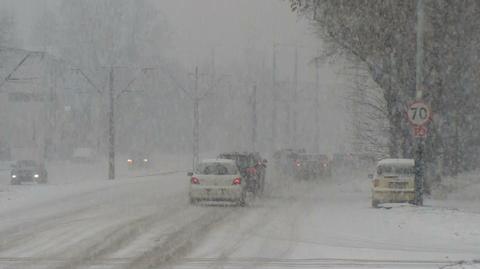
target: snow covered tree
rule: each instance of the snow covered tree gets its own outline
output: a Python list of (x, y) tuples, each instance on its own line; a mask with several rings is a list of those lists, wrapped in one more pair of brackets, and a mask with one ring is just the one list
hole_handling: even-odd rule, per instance
[[(426, 150), (427, 161), (431, 168), (447, 174), (454, 174), (466, 169), (470, 169), (479, 164), (476, 157), (480, 152), (474, 145), (478, 143), (478, 100), (480, 96), (478, 89), (478, 67), (476, 63), (479, 56), (478, 46), (480, 33), (477, 26), (480, 20), (479, 3), (475, 1), (462, 1), (441, 0), (437, 1), (425, 1), (425, 33), (423, 42), (424, 50), (424, 79), (422, 83), (425, 93), (424, 98), (431, 106), (434, 113), (434, 120), (430, 127)], [(378, 86), (384, 99), (389, 131), (388, 140), (390, 156), (412, 157), (412, 138), (403, 112), (408, 102), (415, 98), (416, 12), (417, 1), (393, 1), (349, 0), (345, 1), (327, 0), (291, 0), (292, 9), (310, 19), (320, 37), (332, 47), (344, 54), (354, 58), (365, 66), (371, 78)]]

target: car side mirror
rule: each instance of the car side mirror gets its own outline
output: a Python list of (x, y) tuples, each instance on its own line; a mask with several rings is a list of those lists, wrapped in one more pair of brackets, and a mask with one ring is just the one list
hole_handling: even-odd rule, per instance
[(374, 175), (373, 174), (369, 174), (368, 177), (369, 179), (373, 179), (374, 177)]
[(188, 172), (187, 175), (188, 176), (190, 177), (193, 176), (193, 172)]

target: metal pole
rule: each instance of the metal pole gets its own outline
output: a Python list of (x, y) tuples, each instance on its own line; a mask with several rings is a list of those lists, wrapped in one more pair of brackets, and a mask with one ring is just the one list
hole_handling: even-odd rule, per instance
[(272, 152), (276, 150), (276, 142), (277, 128), (276, 124), (277, 118), (277, 102), (278, 97), (276, 81), (276, 44), (273, 44), (272, 68), (272, 108), (271, 129), (271, 148)]
[[(294, 76), (293, 97), (293, 101), (292, 108), (293, 106), (292, 121), (292, 131), (293, 139), (292, 144), (295, 149), (297, 146), (297, 142), (296, 144), (297, 138), (297, 111), (298, 91), (298, 47), (295, 47), (294, 62)], [(290, 136), (288, 139), (291, 140)]]
[(320, 133), (319, 112), (320, 107), (319, 92), (319, 66), (318, 59), (316, 59), (315, 62), (315, 113), (315, 139), (314, 144), (316, 152), (319, 153), (320, 149), (319, 143), (320, 139)]
[(114, 117), (114, 84), (113, 86), (114, 80), (114, 68), (110, 66), (109, 81), (109, 144), (108, 165), (109, 169), (108, 170), (108, 179), (111, 180), (115, 179), (115, 140)]
[(198, 67), (195, 67), (195, 72), (194, 93), (194, 117), (193, 138), (193, 162), (192, 166), (194, 171), (199, 161), (199, 106), (198, 85)]
[[(423, 97), (423, 46), (424, 20), (424, 0), (417, 0), (417, 7), (416, 44), (416, 92), (415, 96), (417, 100), (421, 100)], [(417, 138), (415, 142), (416, 146), (415, 157), (415, 205), (423, 205), (424, 172), (424, 144), (425, 142), (423, 138)]]
[(255, 85), (253, 86), (252, 99), (252, 138), (251, 144), (252, 142), (252, 149), (254, 153), (256, 150), (257, 130), (257, 108), (256, 110), (257, 102), (257, 86)]
[(416, 99), (420, 101), (423, 97), (423, 62), (424, 58), (423, 54), (423, 45), (424, 23), (424, 0), (417, 0), (417, 10), (416, 41)]

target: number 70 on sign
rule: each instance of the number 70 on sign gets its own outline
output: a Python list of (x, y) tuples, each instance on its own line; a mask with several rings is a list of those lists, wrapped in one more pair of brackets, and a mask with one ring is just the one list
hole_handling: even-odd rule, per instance
[(407, 109), (407, 115), (409, 122), (413, 125), (418, 126), (422, 126), (429, 122), (431, 118), (431, 110), (429, 106), (423, 102), (419, 101), (418, 101), (409, 105)]

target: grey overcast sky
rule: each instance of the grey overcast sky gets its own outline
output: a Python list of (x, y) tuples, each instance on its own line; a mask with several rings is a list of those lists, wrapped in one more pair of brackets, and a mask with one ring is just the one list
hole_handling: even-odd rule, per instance
[[(194, 66), (208, 64), (214, 47), (215, 53), (215, 64), (218, 72), (233, 72), (229, 65), (245, 65), (246, 48), (251, 48), (259, 52), (266, 67), (271, 67), (272, 48), (274, 43), (282, 44), (277, 48), (277, 81), (291, 83), (294, 71), (294, 49), (292, 45), (299, 45), (299, 79), (301, 83), (312, 83), (315, 79), (314, 67), (311, 62), (320, 48), (321, 42), (314, 34), (306, 21), (297, 17), (295, 13), (291, 12), (289, 2), (285, 0), (149, 0), (158, 7), (159, 13), (166, 17), (172, 39), (166, 52), (167, 57), (189, 70), (193, 70)], [(0, 0), (0, 8), (9, 9), (15, 13), (23, 47), (29, 49), (40, 49), (32, 38), (31, 31), (37, 18), (46, 8), (58, 13), (60, 0)], [(342, 82), (334, 72), (335, 67), (327, 64), (321, 66), (320, 77), (320, 86), (323, 98), (328, 101), (329, 105), (341, 104), (342, 92), (337, 90)], [(340, 140), (341, 132), (338, 121), (345, 122), (345, 120), (339, 120), (342, 116), (338, 115), (326, 130), (332, 133), (324, 134)], [(335, 143), (328, 146), (333, 149)], [(340, 112), (342, 108), (334, 108)]]
[[(298, 44), (303, 45), (308, 44), (309, 48), (303, 48), (301, 57), (311, 58), (316, 49), (314, 44), (319, 44), (319, 40), (311, 33), (306, 22), (290, 11), (289, 2), (284, 0), (151, 0), (166, 17), (172, 34), (172, 54), (176, 56), (177, 60), (189, 62), (195, 61), (199, 62), (203, 61), (210, 55), (212, 46), (214, 46), (218, 57), (217, 61), (219, 65), (225, 64), (243, 55), (241, 51), (246, 47), (270, 51), (273, 43), (288, 44)], [(22, 41), (24, 48), (37, 49), (35, 41), (30, 39), (30, 32), (36, 17), (45, 8), (56, 10), (61, 0), (0, 0), (1, 8), (7, 8), (15, 12)], [(288, 47), (283, 52), (291, 54)]]

